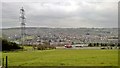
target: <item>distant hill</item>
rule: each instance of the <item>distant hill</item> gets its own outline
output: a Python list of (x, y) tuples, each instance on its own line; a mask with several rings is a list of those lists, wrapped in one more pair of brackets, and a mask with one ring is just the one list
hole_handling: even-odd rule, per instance
[[(29, 35), (46, 35), (50, 34), (57, 35), (63, 34), (64, 35), (88, 35), (86, 34), (91, 35), (104, 35), (111, 36), (109, 35), (113, 36), (117, 36), (118, 34), (118, 28), (55, 28), (41, 27), (26, 27), (26, 34)], [(19, 28), (6, 28), (2, 29), (2, 31), (3, 37), (7, 36), (6, 37), (17, 35), (19, 35), (17, 36), (21, 35), (21, 29)]]

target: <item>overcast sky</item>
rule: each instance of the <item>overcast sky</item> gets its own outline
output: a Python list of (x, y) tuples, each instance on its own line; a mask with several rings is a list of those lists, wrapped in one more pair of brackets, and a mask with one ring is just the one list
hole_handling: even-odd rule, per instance
[(9, 2), (6, 0), (2, 2), (2, 28), (13, 27), (20, 27), (19, 17), (20, 9), (23, 6), (25, 10), (26, 18), (27, 16), (26, 22), (26, 26), (30, 26), (45, 27), (55, 27), (60, 28), (64, 27), (69, 28), (74, 28), (85, 27), (89, 28), (96, 27), (101, 28), (99, 27), (110, 28), (118, 27), (118, 0), (40, 0), (39, 2), (35, 0), (29, 0), (29, 3), (28, 0), (23, 0), (23, 2), (22, 2), (19, 0), (17, 2), (13, 0), (13, 1)]

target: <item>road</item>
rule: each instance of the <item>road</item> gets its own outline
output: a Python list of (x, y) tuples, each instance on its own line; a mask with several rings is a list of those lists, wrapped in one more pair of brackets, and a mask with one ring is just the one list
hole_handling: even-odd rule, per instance
[(78, 47), (66, 48), (63, 46), (61, 47), (55, 47), (58, 49), (102, 49), (99, 47)]

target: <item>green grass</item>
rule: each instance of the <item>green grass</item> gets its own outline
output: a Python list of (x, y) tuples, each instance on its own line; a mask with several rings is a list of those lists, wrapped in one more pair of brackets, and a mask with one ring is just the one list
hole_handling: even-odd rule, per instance
[[(77, 50), (73, 49), (75, 50), (69, 49), (57, 49), (55, 50), (44, 50), (42, 51), (38, 50), (32, 51), (34, 50), (23, 51), (11, 52), (3, 53), (3, 57), (8, 56), (9, 62), (8, 60), (8, 65), (11, 66), (117, 66), (118, 64), (118, 51), (116, 50)], [(30, 49), (29, 46), (28, 49)]]

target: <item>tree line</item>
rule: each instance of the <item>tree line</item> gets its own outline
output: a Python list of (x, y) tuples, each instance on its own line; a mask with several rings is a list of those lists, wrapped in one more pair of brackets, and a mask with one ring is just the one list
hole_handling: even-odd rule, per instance
[(113, 47), (116, 46), (120, 47), (120, 44), (116, 43), (89, 43), (88, 46), (91, 47), (100, 47), (109, 46)]

